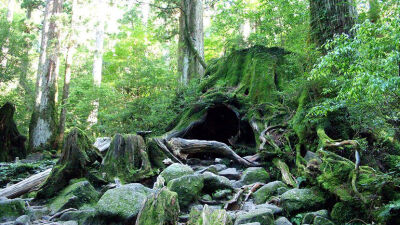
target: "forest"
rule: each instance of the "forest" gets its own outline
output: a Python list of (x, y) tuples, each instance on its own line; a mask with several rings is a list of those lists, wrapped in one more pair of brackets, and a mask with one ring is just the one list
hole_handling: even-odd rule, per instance
[(400, 225), (400, 0), (0, 0), (0, 224), (9, 225), (287, 225), (381, 224)]

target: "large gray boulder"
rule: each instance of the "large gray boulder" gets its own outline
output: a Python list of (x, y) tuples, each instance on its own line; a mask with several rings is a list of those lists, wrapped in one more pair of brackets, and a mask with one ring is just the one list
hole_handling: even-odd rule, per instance
[(202, 175), (187, 175), (179, 178), (174, 179), (169, 182), (167, 186), (169, 190), (170, 190), (177, 193), (178, 195), (179, 204), (181, 208), (186, 208), (192, 202), (198, 198), (199, 198), (202, 188), (203, 190), (204, 183), (204, 179)]
[(286, 184), (280, 181), (275, 181), (267, 184), (262, 187), (254, 193), (253, 194), (254, 200), (256, 204), (260, 204), (265, 203), (268, 199), (270, 197), (276, 194), (278, 189), (284, 187), (288, 188), (287, 187)]
[(179, 178), (186, 175), (190, 175), (194, 174), (194, 172), (192, 168), (190, 166), (177, 163), (175, 163), (169, 166), (160, 173), (160, 177), (161, 175), (164, 179), (166, 184), (170, 181), (174, 179)]
[(294, 212), (304, 211), (317, 208), (323, 206), (326, 200), (324, 194), (319, 190), (315, 188), (309, 189), (300, 189), (296, 188), (288, 191), (282, 194), (280, 198), (281, 205), (286, 212), (290, 214)]
[(269, 181), (270, 177), (270, 176), (266, 170), (264, 168), (260, 167), (249, 167), (251, 168), (247, 168), (243, 173), (241, 180), (239, 181), (242, 185), (246, 185), (255, 183), (259, 182), (262, 183), (266, 183)]
[(237, 217), (235, 222), (234, 225), (241, 225), (255, 222), (259, 222), (260, 224), (261, 225), (274, 225), (274, 218), (273, 213), (271, 210), (267, 209), (255, 209), (255, 210), (245, 213), (242, 214)]
[(153, 190), (146, 187), (141, 184), (133, 183), (134, 184), (129, 184), (113, 189), (107, 191), (100, 199), (96, 207), (97, 213), (99, 215), (109, 217), (115, 217), (124, 220), (137, 216), (145, 201), (148, 196), (153, 193)]
[(224, 189), (233, 189), (233, 185), (229, 179), (225, 177), (213, 174), (214, 173), (209, 172), (205, 172), (204, 174), (203, 172), (204, 182), (204, 191), (208, 193), (211, 193), (217, 190)]

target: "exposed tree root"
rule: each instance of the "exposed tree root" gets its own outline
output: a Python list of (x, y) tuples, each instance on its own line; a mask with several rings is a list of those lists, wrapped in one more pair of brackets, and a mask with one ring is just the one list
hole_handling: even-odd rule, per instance
[(279, 169), (282, 175), (282, 180), (287, 184), (293, 187), (295, 187), (297, 186), (297, 182), (293, 175), (290, 173), (289, 168), (286, 163), (277, 158), (273, 160), (274, 165)]
[(170, 151), (166, 146), (164, 143), (164, 140), (162, 140), (158, 138), (154, 138), (154, 140), (156, 143), (167, 156), (171, 157), (171, 161), (172, 159), (175, 163), (176, 162), (183, 164), (174, 154), (170, 152)]

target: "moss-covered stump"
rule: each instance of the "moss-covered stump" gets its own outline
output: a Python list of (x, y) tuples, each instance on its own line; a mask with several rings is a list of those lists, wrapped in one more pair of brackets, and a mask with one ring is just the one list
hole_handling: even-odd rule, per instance
[(114, 178), (118, 177), (122, 181), (127, 183), (136, 182), (154, 175), (156, 171), (153, 170), (148, 154), (147, 149), (145, 142), (141, 136), (129, 134), (116, 134), (111, 142), (110, 147), (104, 159), (100, 170), (106, 174), (106, 179), (110, 181), (114, 181)]
[(187, 224), (188, 225), (231, 225), (233, 224), (231, 219), (226, 211), (221, 209), (211, 209), (208, 205), (204, 205), (203, 209), (200, 211), (195, 208), (192, 208), (192, 209), (189, 216), (189, 220)]
[(83, 131), (75, 128), (68, 134), (64, 143), (63, 150), (60, 158), (56, 165), (54, 166), (50, 175), (42, 186), (40, 190), (37, 194), (37, 199), (47, 199), (53, 197), (61, 190), (68, 185), (71, 179), (80, 178), (87, 176), (95, 161), (101, 161), (101, 157), (95, 150), (92, 146), (92, 143)]
[(137, 218), (136, 225), (173, 225), (177, 224), (178, 219), (180, 210), (178, 201), (178, 197), (176, 193), (168, 190), (168, 189), (164, 188), (159, 190), (155, 193), (149, 196), (146, 201)]
[(96, 203), (99, 199), (99, 194), (89, 182), (85, 180), (80, 181), (76, 181), (60, 192), (54, 199), (49, 202), (49, 208), (55, 213), (65, 209), (72, 208), (78, 209), (86, 204), (90, 205)]
[(25, 146), (26, 137), (20, 134), (15, 123), (13, 118), (15, 110), (15, 108), (13, 104), (6, 102), (0, 109), (0, 162), (9, 161), (13, 161), (17, 156), (21, 159), (26, 157), (27, 153)]

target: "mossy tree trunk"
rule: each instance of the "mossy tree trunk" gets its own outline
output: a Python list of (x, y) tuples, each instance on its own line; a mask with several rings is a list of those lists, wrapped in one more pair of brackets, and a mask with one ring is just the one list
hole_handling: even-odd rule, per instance
[(13, 116), (15, 111), (15, 107), (10, 103), (6, 103), (3, 107), (0, 108), (0, 161), (12, 161), (17, 157), (24, 158), (27, 153), (25, 146), (26, 137), (21, 135), (18, 130), (16, 125), (13, 119)]
[(187, 85), (190, 80), (197, 77), (203, 77), (206, 65), (204, 61), (204, 44), (203, 21), (203, 5), (202, 0), (181, 0), (181, 9), (179, 31), (179, 55), (178, 68), (181, 75), (181, 83)]
[(60, 28), (56, 18), (60, 15), (62, 8), (63, 0), (48, 0), (46, 5), (44, 27), (43, 25), (42, 37), (41, 56), (40, 54), (38, 73), (36, 87), (36, 97), (35, 106), (33, 111), (29, 128), (29, 149), (33, 151), (48, 150), (53, 146), (56, 135), (56, 104), (57, 62), (59, 61), (60, 41)]
[(310, 0), (311, 24), (311, 34), (313, 41), (320, 47), (327, 42), (326, 41), (333, 38), (335, 34), (340, 34), (344, 33), (349, 34), (351, 29), (355, 23), (355, 20), (357, 13), (354, 0)]

